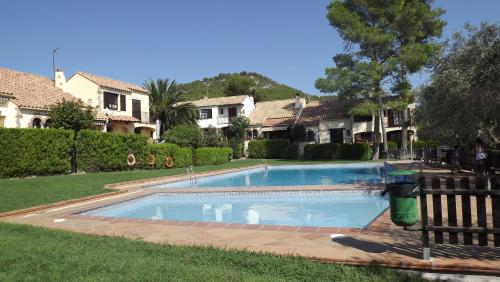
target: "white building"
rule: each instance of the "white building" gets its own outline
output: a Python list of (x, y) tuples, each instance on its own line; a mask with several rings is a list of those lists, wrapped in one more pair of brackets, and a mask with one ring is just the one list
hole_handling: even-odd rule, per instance
[(75, 99), (72, 96), (58, 88), (54, 85), (54, 81), (42, 76), (8, 69), (0, 67), (0, 127), (17, 128), (41, 128), (50, 127), (50, 120), (48, 116), (49, 107), (53, 104), (64, 99)]
[[(314, 136), (308, 141), (319, 143), (350, 143), (354, 142), (363, 143), (367, 143), (373, 140), (374, 129), (375, 125), (373, 116), (358, 116), (349, 114), (350, 109), (361, 102), (361, 98), (352, 100), (342, 101), (331, 100), (325, 101), (313, 101), (307, 104), (300, 117), (297, 122), (297, 124), (304, 126), (309, 133), (308, 136)], [(389, 141), (401, 142), (401, 112), (390, 109), (385, 110), (384, 124)], [(407, 109), (409, 118), (413, 115), (415, 104), (410, 104)], [(417, 133), (414, 124), (407, 128), (410, 133)], [(390, 100), (398, 99), (397, 96), (383, 98)]]
[(82, 72), (78, 72), (65, 82), (64, 74), (61, 70), (56, 73), (56, 85), (72, 95), (97, 109), (97, 118), (96, 127), (100, 130), (106, 132), (132, 133), (141, 134), (153, 138), (156, 127), (150, 119), (149, 106), (149, 95), (147, 91), (140, 86), (125, 82), (97, 75)]
[(227, 128), (232, 118), (240, 116), (248, 117), (251, 114), (255, 107), (253, 97), (245, 95), (241, 95), (237, 96), (233, 96), (212, 98), (206, 98), (192, 102), (198, 109), (199, 113), (198, 126), (203, 129), (206, 129), (210, 127), (221, 129)]

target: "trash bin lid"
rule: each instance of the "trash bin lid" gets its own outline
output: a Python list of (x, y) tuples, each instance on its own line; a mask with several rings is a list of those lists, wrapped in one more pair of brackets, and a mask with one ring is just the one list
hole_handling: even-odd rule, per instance
[(416, 171), (410, 170), (394, 170), (396, 171), (389, 172), (388, 175), (391, 176), (402, 176), (413, 175), (417, 173)]
[(416, 197), (417, 194), (418, 196), (418, 192), (419, 190), (417, 185), (415, 182), (407, 181), (404, 181), (400, 182), (390, 183), (386, 184), (386, 191), (392, 196), (403, 198), (407, 198)]

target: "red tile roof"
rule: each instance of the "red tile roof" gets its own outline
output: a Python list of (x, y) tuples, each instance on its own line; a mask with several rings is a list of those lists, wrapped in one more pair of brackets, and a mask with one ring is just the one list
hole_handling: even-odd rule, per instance
[(292, 125), (299, 111), (295, 107), (295, 99), (287, 99), (285, 100), (280, 100), (268, 101), (260, 102), (256, 103), (255, 108), (252, 112), (249, 117), (251, 125), (272, 126), (278, 126), (281, 124)]
[(83, 72), (79, 72), (75, 73), (78, 74), (95, 83), (100, 86), (109, 88), (128, 92), (135, 91), (135, 92), (148, 93), (147, 90), (140, 86), (126, 82), (105, 77)]
[(359, 102), (359, 100), (354, 101), (313, 101), (309, 102), (303, 110), (297, 123), (304, 126), (313, 126), (318, 125), (321, 120), (344, 119), (350, 117), (348, 112), (350, 108)]
[(19, 107), (23, 108), (42, 109), (47, 110), (51, 105), (64, 99), (69, 100), (74, 99), (74, 97), (67, 93), (65, 93), (60, 89), (55, 86), (53, 81), (43, 76), (12, 70), (0, 67), (0, 93), (3, 93), (3, 96), (9, 96), (13, 98), (11, 101)]
[(109, 118), (108, 119), (112, 121), (130, 122), (139, 122), (139, 119), (138, 119), (134, 117), (128, 116), (123, 116), (111, 115), (107, 117)]

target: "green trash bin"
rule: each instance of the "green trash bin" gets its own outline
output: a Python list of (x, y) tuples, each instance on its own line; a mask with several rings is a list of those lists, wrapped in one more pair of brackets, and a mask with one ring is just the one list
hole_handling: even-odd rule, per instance
[(407, 181), (402, 181), (400, 182), (390, 183), (386, 184), (386, 192), (389, 193), (390, 203), (390, 207), (391, 219), (393, 223), (399, 226), (408, 227), (414, 225), (418, 220), (417, 200), (416, 198), (418, 194), (418, 187), (415, 182)]

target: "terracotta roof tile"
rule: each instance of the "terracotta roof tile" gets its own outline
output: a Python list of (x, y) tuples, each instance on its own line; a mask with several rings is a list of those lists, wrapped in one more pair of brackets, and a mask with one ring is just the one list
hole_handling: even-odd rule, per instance
[(108, 115), (108, 119), (112, 121), (132, 122), (139, 122), (139, 119), (138, 119), (134, 117), (128, 116), (110, 115), (109, 117)]
[(303, 110), (299, 119), (297, 123), (304, 126), (311, 126), (318, 125), (321, 120), (343, 119), (351, 117), (348, 112), (350, 108), (359, 102), (359, 100), (351, 101), (313, 101), (309, 102)]
[(70, 100), (75, 98), (68, 93), (64, 93), (60, 88), (55, 87), (54, 82), (46, 77), (28, 73), (16, 71), (0, 67), (0, 93), (7, 94), (14, 99), (11, 101), (21, 108), (47, 109), (53, 104), (64, 99)]
[(249, 117), (251, 125), (274, 126), (272, 124), (282, 123), (286, 120), (287, 124), (293, 124), (298, 111), (295, 107), (295, 99), (287, 99), (285, 100), (280, 100), (260, 102), (256, 103), (255, 108), (252, 112)]
[(109, 88), (128, 92), (132, 91), (144, 93), (148, 93), (147, 90), (140, 86), (126, 82), (105, 77), (83, 72), (79, 72), (75, 73), (78, 74), (99, 85), (100, 86)]
[(200, 100), (192, 101), (193, 104), (198, 107), (215, 106), (232, 105), (236, 105), (243, 104), (244, 100), (249, 96), (245, 95), (238, 95), (236, 96), (219, 97), (215, 98), (208, 98)]

